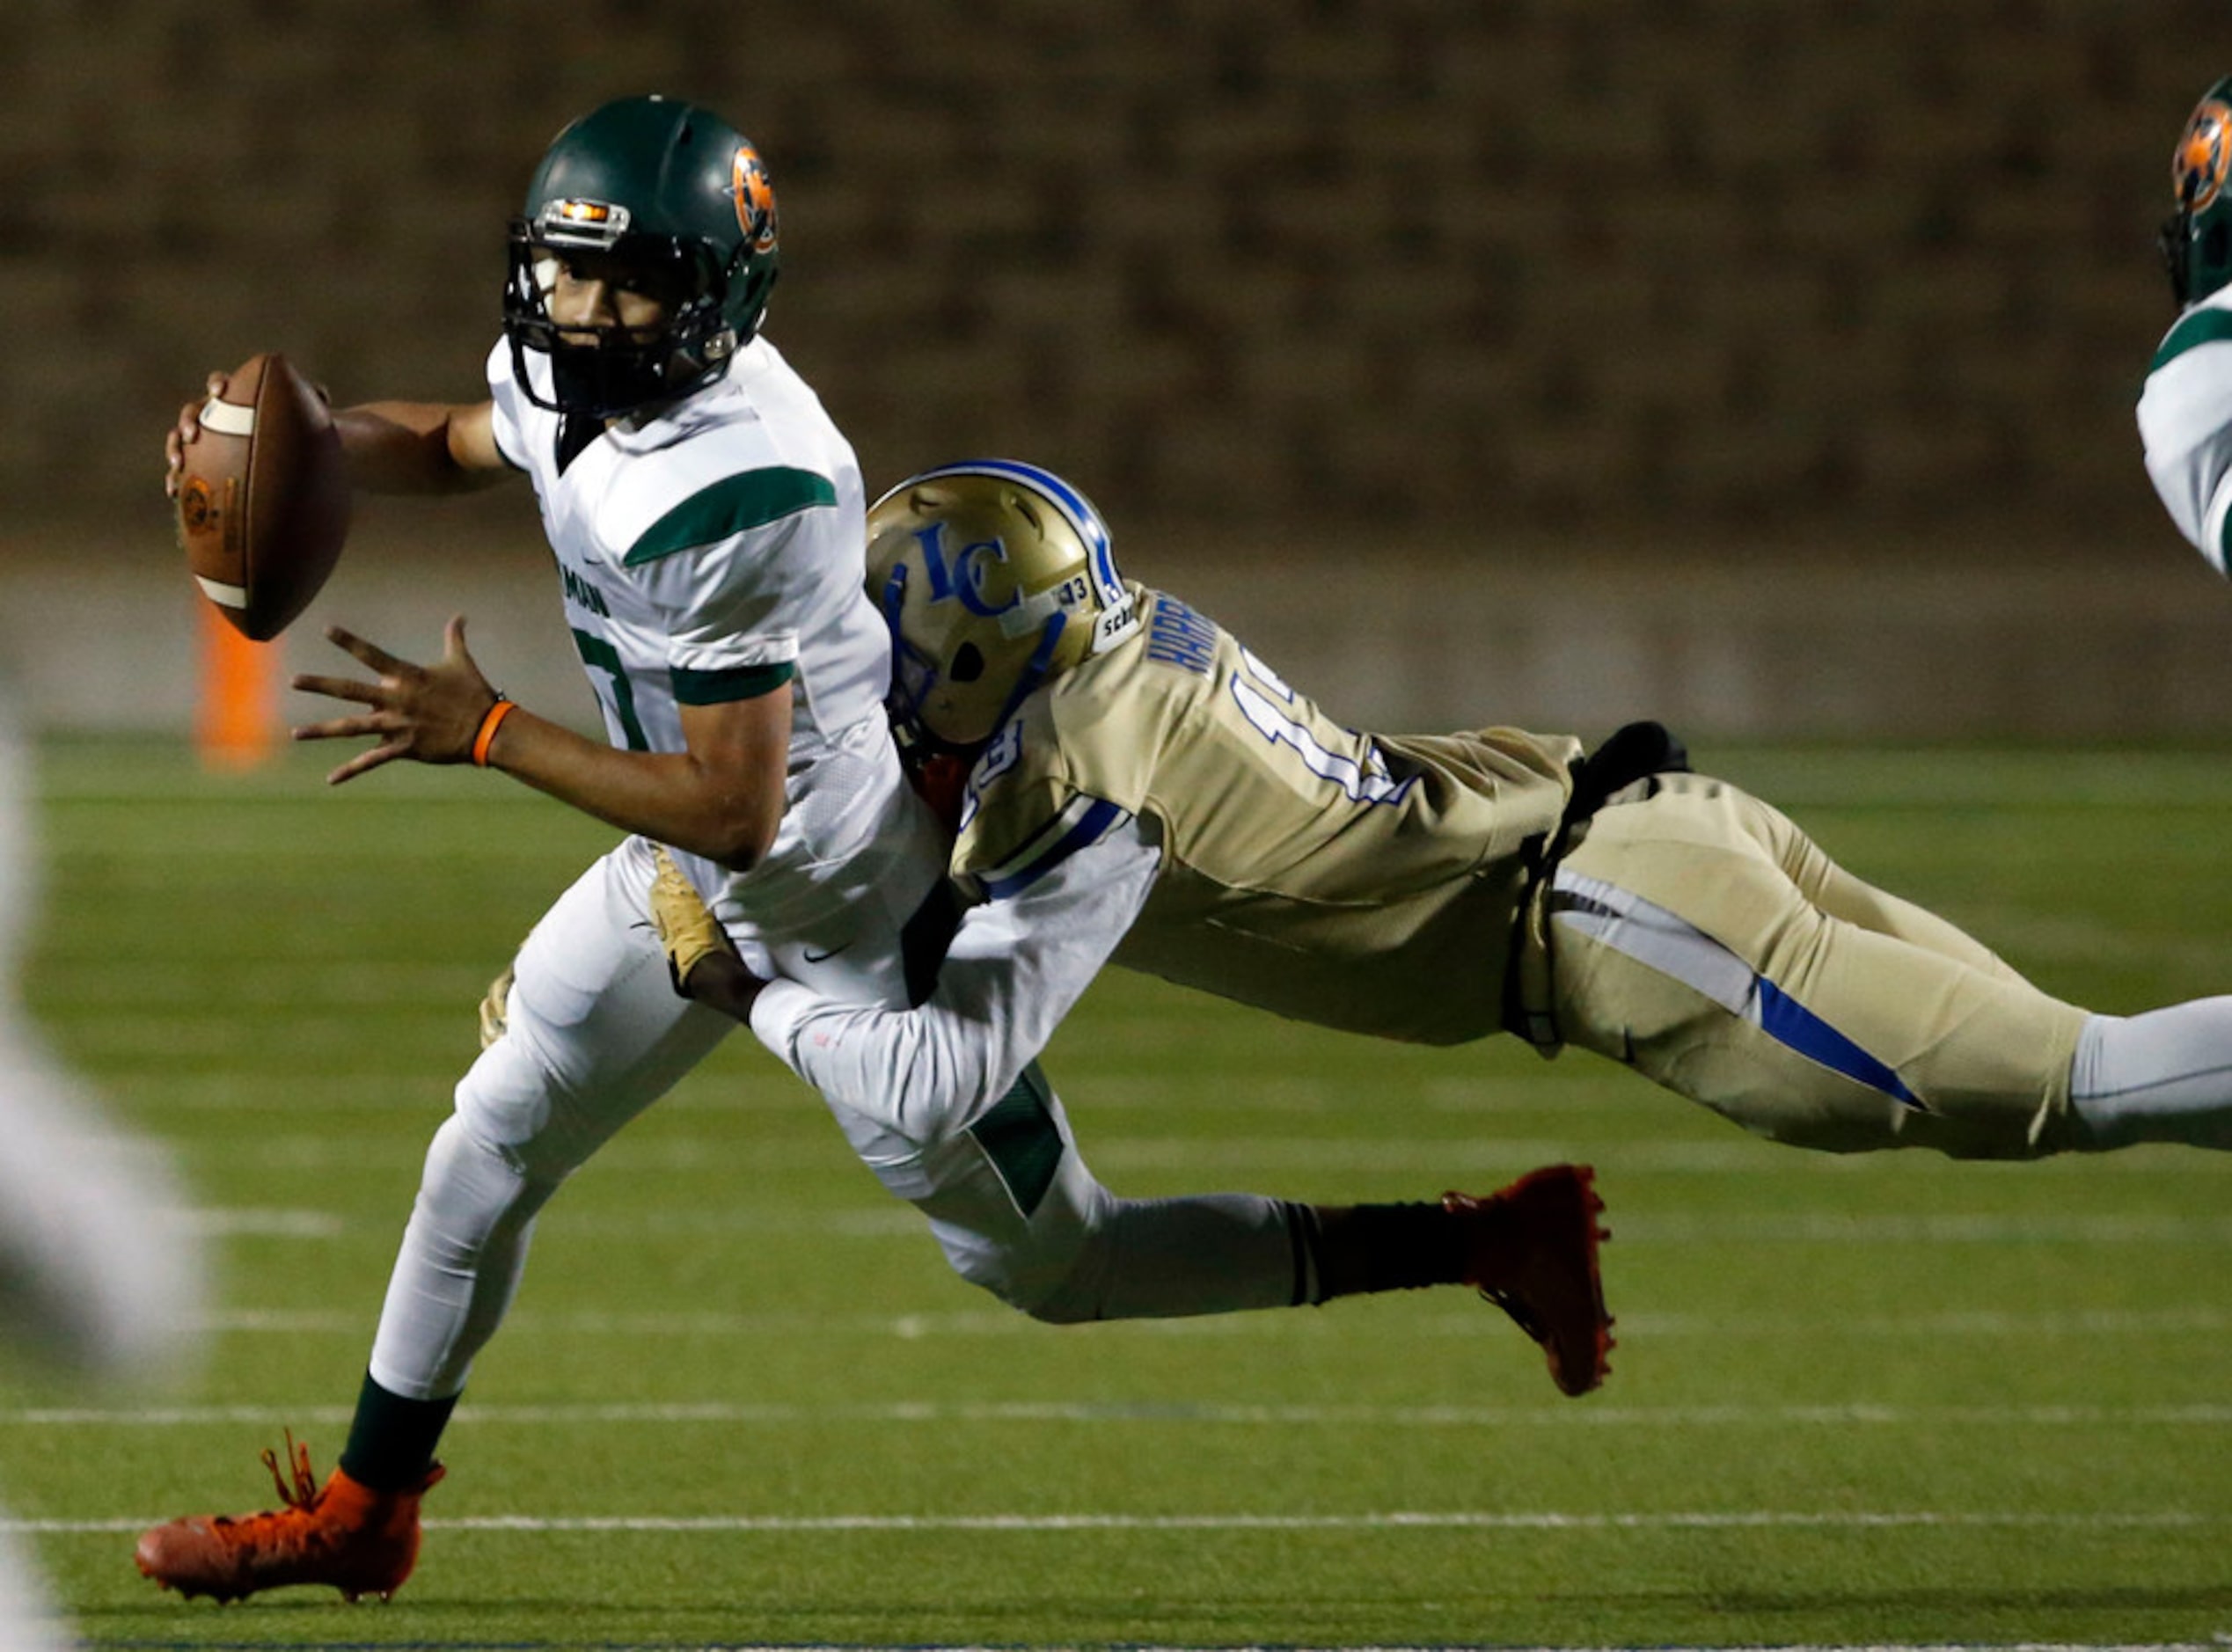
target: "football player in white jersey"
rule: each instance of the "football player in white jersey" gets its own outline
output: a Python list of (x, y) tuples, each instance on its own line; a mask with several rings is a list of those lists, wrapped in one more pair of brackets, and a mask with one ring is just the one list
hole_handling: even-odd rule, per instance
[[(674, 998), (647, 913), (655, 842), (668, 844), (748, 958), (852, 999), (908, 1002), (906, 924), (940, 879), (944, 839), (905, 782), (881, 705), (889, 675), (887, 632), (861, 591), (862, 488), (853, 453), (810, 391), (758, 330), (778, 262), (775, 201), (757, 150), (720, 117), (685, 103), (634, 97), (604, 106), (562, 131), (541, 161), (513, 230), (502, 338), (487, 360), (488, 399), (464, 405), (375, 402), (336, 413), (355, 484), (372, 491), (450, 491), (520, 471), (531, 479), (558, 568), (567, 624), (603, 709), (610, 744), (598, 744), (496, 696), (465, 653), (463, 620), (451, 620), (443, 659), (422, 669), (343, 631), (330, 633), (377, 677), (297, 679), (359, 709), (296, 732), (306, 737), (370, 736), (377, 743), (333, 771), (338, 783), (397, 758), (495, 767), (633, 834), (566, 891), (526, 939), (487, 1019), (495, 1030), (431, 1145), (339, 1469), (320, 1486), (303, 1449), (267, 1457), (283, 1507), (255, 1517), (180, 1518), (143, 1534), (136, 1562), (164, 1586), (226, 1599), (300, 1582), (387, 1596), (405, 1581), (418, 1552), (420, 1495), (439, 1477), (434, 1450), (472, 1363), (510, 1305), (537, 1212), (568, 1175), (710, 1049), (730, 1023)], [(189, 408), (170, 443), (172, 482), (195, 423)]]
[(2152, 359), (2137, 411), (2147, 469), (2175, 524), (2220, 574), (2228, 574), (2228, 549), (2232, 549), (2232, 76), (2212, 84), (2189, 118), (2172, 156), (2173, 215), (2163, 227), (2159, 244), (2180, 313)]
[[(905, 1012), (838, 1003), (805, 982), (765, 980), (727, 949), (678, 877), (654, 894), (679, 989), (738, 1018), (838, 1109), (870, 1112), (918, 1144), (946, 1254), (963, 1276), (1055, 1319), (1105, 1314), (1123, 1283), (1125, 1239), (1031, 1064), (1101, 965), (1111, 960), (1298, 1019), (1399, 1040), (1452, 1043), (1511, 1029), (1549, 1055), (1570, 1042), (1614, 1058), (1770, 1139), (1835, 1151), (1924, 1145), (1957, 1156), (2023, 1159), (2148, 1141), (2232, 1148), (2232, 997), (2204, 999), (2128, 1018), (2096, 1015), (2049, 997), (1956, 927), (1839, 869), (1783, 815), (1731, 786), (1688, 771), (1685, 754), (1654, 725), (1634, 725), (1584, 759), (1575, 741), (1503, 729), (1431, 737), (1363, 735), (1336, 724), (1227, 633), (1173, 597), (1119, 581), (1098, 515), (1058, 477), (1010, 461), (976, 461), (925, 473), (896, 488), (870, 512), (870, 583), (896, 634), (893, 713), (955, 807), (954, 878), (972, 899), (932, 996)], [(1198, 1272), (1227, 1271), (1234, 1306), (1266, 1262), (1237, 1248), (1195, 1257)], [(990, 1122), (1020, 1174), (988, 1178), (962, 1148)]]

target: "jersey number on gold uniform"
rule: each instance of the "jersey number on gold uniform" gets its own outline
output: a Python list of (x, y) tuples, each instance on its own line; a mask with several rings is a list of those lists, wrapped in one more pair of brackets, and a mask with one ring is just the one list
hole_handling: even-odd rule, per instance
[(1361, 741), (1362, 759), (1329, 749), (1304, 721), (1291, 714), (1299, 698), (1262, 661), (1243, 647), (1240, 650), (1245, 669), (1233, 672), (1228, 686), (1244, 718), (1269, 741), (1294, 749), (1311, 773), (1339, 787), (1352, 802), (1392, 803), (1404, 796), (1415, 776), (1397, 781), (1387, 773), (1383, 758), (1369, 741)]

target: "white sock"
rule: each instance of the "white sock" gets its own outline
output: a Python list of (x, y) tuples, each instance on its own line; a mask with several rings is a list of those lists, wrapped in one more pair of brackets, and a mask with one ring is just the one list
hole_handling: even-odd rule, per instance
[(2223, 1150), (2232, 1148), (2232, 997), (2215, 996), (2126, 1018), (2093, 1015), (2082, 1030), (2072, 1067), (2072, 1107), (2088, 1149), (2102, 1150), (2145, 1142), (2177, 1143)]

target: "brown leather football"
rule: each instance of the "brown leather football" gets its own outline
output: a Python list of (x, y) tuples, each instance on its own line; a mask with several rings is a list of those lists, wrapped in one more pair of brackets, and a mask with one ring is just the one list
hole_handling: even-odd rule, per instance
[(231, 373), (223, 395), (204, 401), (198, 438), (186, 445), (176, 501), (179, 532), (192, 573), (203, 593), (238, 630), (260, 642), (277, 636), (304, 610), (333, 573), (348, 531), (351, 497), (346, 460), (326, 401), (282, 355), (259, 354)]

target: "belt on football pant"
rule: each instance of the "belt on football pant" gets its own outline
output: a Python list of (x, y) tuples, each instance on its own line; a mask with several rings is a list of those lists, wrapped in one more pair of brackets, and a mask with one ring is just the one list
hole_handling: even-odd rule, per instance
[(1517, 908), (1504, 987), (1503, 1020), (1505, 1029), (1523, 1038), (1547, 1055), (1555, 1053), (1562, 1042), (1554, 1014), (1552, 939), (1543, 897), (1561, 861), (1585, 836), (1589, 820), (1616, 796), (1667, 772), (1691, 772), (1688, 751), (1681, 739), (1655, 720), (1627, 723), (1571, 766), (1572, 786), (1555, 830), (1529, 836), (1519, 848), (1527, 872)]

